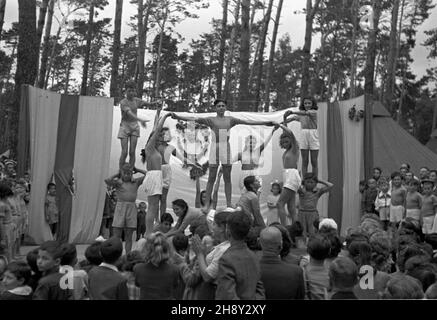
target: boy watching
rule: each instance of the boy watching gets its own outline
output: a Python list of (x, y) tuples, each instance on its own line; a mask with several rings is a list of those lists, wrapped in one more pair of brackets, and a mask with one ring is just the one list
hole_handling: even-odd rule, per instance
[(38, 285), (33, 295), (33, 300), (73, 300), (73, 294), (71, 289), (61, 287), (62, 279), (65, 275), (59, 272), (60, 265), (63, 252), (59, 243), (55, 241), (46, 241), (39, 247), (38, 252), (37, 264), (39, 271), (43, 273), (43, 277), (39, 281)]
[(390, 222), (392, 226), (396, 226), (399, 222), (405, 218), (406, 210), (405, 211), (406, 203), (406, 195), (407, 191), (402, 185), (402, 178), (400, 172), (395, 172), (391, 175), (392, 181), (391, 197), (390, 216)]
[(368, 187), (363, 193), (361, 205), (361, 214), (363, 215), (368, 214), (372, 214), (376, 213), (375, 206), (375, 200), (377, 196), (378, 192), (377, 187), (377, 182), (376, 180), (372, 178), (373, 179), (369, 179), (367, 185)]
[(422, 204), (422, 197), (418, 191), (420, 187), (420, 182), (416, 180), (412, 180), (407, 187), (408, 189), (406, 199), (406, 215), (407, 219), (408, 217), (412, 218), (417, 221), (421, 220), (420, 219), (420, 216)]
[(433, 193), (434, 183), (430, 180), (422, 180), (423, 190), (423, 197), (421, 210), (420, 217), (420, 221), (422, 228), (423, 234), (431, 234), (437, 232), (437, 227), (434, 223), (437, 211), (437, 197)]
[[(88, 276), (85, 270), (73, 270), (73, 288), (74, 300), (83, 300), (87, 299), (88, 289)], [(63, 255), (61, 259), (61, 263), (60, 272), (63, 274), (67, 273), (69, 268), (75, 268), (78, 262), (77, 255), (76, 246), (72, 244), (62, 244), (61, 248)]]
[(154, 232), (160, 231), (161, 232), (165, 234), (169, 232), (174, 222), (174, 220), (171, 214), (167, 213), (164, 213), (161, 217), (160, 224), (155, 227)]
[(31, 270), (28, 264), (22, 261), (18, 261), (9, 263), (4, 274), (3, 281), (3, 285), (5, 290), (0, 296), (0, 300), (32, 300), (32, 288), (27, 285), (28, 282), (31, 276)]
[(127, 284), (127, 279), (121, 275), (115, 265), (122, 255), (123, 247), (121, 240), (115, 236), (103, 242), (101, 246), (100, 251), (103, 262), (98, 266), (90, 270), (88, 274), (89, 282), (89, 292), (91, 300), (129, 300)]
[(383, 224), (384, 230), (387, 230), (388, 228), (390, 217), (391, 194), (390, 194), (388, 182), (384, 179), (380, 179), (379, 184), (379, 189), (380, 191), (375, 201), (375, 210), (379, 215), (380, 220)]
[[(114, 236), (121, 240), (123, 228), (125, 232), (125, 239), (126, 243), (125, 245), (126, 253), (130, 252), (132, 248), (132, 239), (133, 233), (137, 228), (137, 209), (135, 201), (136, 201), (138, 193), (138, 189), (142, 184), (145, 178), (146, 172), (134, 167), (132, 171), (130, 165), (126, 163), (123, 166), (121, 172), (121, 180), (119, 173), (105, 180), (107, 185), (115, 188), (117, 197), (117, 202), (114, 214), (113, 229)], [(143, 177), (134, 179), (133, 176), (136, 172), (143, 174)]]
[(354, 287), (358, 282), (358, 269), (356, 265), (350, 258), (344, 257), (339, 257), (333, 261), (329, 269), (330, 283), (333, 293), (330, 300), (358, 300), (354, 293)]

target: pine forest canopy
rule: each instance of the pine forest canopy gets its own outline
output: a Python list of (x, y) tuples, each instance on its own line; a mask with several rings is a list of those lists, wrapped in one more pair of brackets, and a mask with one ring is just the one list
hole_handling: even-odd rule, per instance
[[(432, 127), (433, 99), (437, 94), (437, 16), (436, 0), (386, 0), (382, 1), (338, 0), (226, 0), (218, 1), (196, 0), (40, 0), (0, 0), (0, 145), (0, 149), (15, 148), (21, 84), (29, 84), (61, 93), (114, 97), (118, 102), (123, 94), (123, 84), (130, 79), (136, 80), (138, 96), (149, 101), (159, 97), (165, 100), (168, 111), (210, 112), (213, 100), (219, 97), (228, 99), (230, 109), (237, 111), (271, 111), (283, 109), (299, 104), (302, 96), (315, 96), (318, 100), (347, 99), (366, 93), (383, 102), (395, 119), (422, 143), (428, 142)], [(377, 27), (371, 30), (365, 27), (372, 24)]]

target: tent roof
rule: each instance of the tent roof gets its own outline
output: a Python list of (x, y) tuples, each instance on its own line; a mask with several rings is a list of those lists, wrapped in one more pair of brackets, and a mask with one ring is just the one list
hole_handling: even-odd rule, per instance
[(422, 166), (426, 166), (430, 168), (437, 168), (437, 154), (433, 152), (427, 147), (423, 145), (394, 121), (391, 117), (375, 117), (373, 123), (374, 164), (379, 167), (384, 171), (383, 175), (388, 175), (392, 172), (399, 170), (401, 163), (409, 163), (413, 172), (418, 172)]
[(437, 154), (437, 136), (432, 136), (430, 140), (429, 141), (426, 146), (432, 151)]
[(390, 113), (388, 111), (383, 104), (379, 101), (374, 101), (373, 106), (373, 116), (376, 117), (391, 117)]

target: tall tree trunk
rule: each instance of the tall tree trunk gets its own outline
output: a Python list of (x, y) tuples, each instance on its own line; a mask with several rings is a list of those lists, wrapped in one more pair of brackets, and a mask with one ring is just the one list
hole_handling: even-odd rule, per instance
[(239, 23), (241, 0), (237, 0), (236, 6), (234, 11), (235, 23), (232, 30), (231, 35), (229, 50), (229, 53), (226, 60), (226, 75), (225, 80), (224, 99), (229, 99), (230, 88), (231, 82), (231, 73), (234, 55), (235, 46), (237, 34)]
[[(141, 52), (140, 54), (143, 58), (142, 67), (141, 66), (142, 72), (143, 73), (139, 73), (136, 77), (138, 82), (138, 87), (144, 88), (145, 74), (145, 68), (144, 66), (145, 62), (144, 62), (146, 50), (147, 36), (148, 30), (149, 20), (151, 9), (151, 1), (147, 1), (147, 9), (144, 15), (143, 24), (143, 32), (142, 47), (140, 48)], [(137, 64), (137, 68), (139, 72), (139, 70), (138, 63)]]
[(399, 12), (400, 0), (394, 0), (391, 15), (391, 26), (389, 42), (389, 51), (387, 60), (386, 71), (386, 85), (384, 99), (385, 106), (393, 113), (393, 101), (394, 97), (393, 92), (394, 84), (396, 76), (395, 61), (397, 43), (397, 39), (398, 29), (397, 31), (398, 23), (398, 18)]
[(46, 89), (48, 85), (48, 82), (55, 57), (55, 53), (58, 40), (60, 37), (60, 36), (62, 29), (62, 22), (61, 24), (58, 28), (57, 33), (53, 42), (53, 44), (51, 50), (50, 58), (46, 73), (45, 79), (43, 81), (43, 86), (42, 88)]
[[(41, 40), (42, 35), (45, 23), (46, 16), (48, 5), (49, 0), (43, 0), (40, 7), (38, 20), (37, 29), (37, 38), (38, 48), (40, 48)], [(40, 50), (38, 49), (37, 70), (39, 69), (39, 58)], [(39, 84), (38, 83), (38, 73), (35, 81), (35, 85)]]
[(271, 85), (271, 81), (273, 70), (273, 65), (276, 45), (276, 41), (278, 32), (281, 13), (283, 5), (283, 0), (279, 0), (274, 27), (272, 40), (271, 43), (269, 59), (268, 63), (266, 79), (265, 86), (265, 102), (264, 111), (269, 113), (270, 107), (270, 99)]
[(1, 38), (2, 31), (3, 29), (4, 19), (6, 3), (6, 0), (0, 0), (0, 40)]
[(321, 0), (316, 0), (314, 7), (311, 0), (307, 0), (306, 11), (307, 9), (306, 16), (306, 21), (305, 40), (303, 48), (303, 58), (302, 71), (301, 94), (301, 100), (305, 98), (309, 94), (310, 76), (310, 71), (311, 49), (312, 41), (313, 25), (313, 21), (316, 13), (317, 13)]
[(249, 78), (250, 50), (250, 9), (250, 0), (242, 0), (241, 36), (240, 47), (240, 74), (239, 89), (240, 111), (250, 111), (250, 105), (249, 86), (248, 82)]
[(352, 31), (351, 54), (351, 64), (350, 93), (350, 97), (351, 99), (356, 97), (356, 72), (357, 68), (356, 53), (357, 32), (358, 24), (358, 10), (359, 0), (353, 0), (351, 11), (352, 23), (353, 27)]
[(258, 111), (258, 106), (260, 105), (262, 78), (263, 74), (264, 54), (266, 41), (272, 10), (273, 4), (273, 0), (270, 0), (265, 18), (264, 24), (260, 41), (260, 46), (258, 58), (258, 75), (256, 85), (255, 93), (255, 97), (254, 112)]
[(11, 112), (9, 128), (9, 144), (13, 155), (16, 155), (17, 147), (18, 129), (21, 93), (21, 85), (26, 84), (33, 85), (37, 74), (37, 53), (38, 49), (36, 35), (36, 0), (18, 0), (19, 20), (19, 35), (17, 57), (17, 65), (15, 77), (15, 99)]
[(95, 4), (94, 0), (92, 0), (90, 4), (89, 14), (88, 21), (88, 25), (87, 40), (86, 44), (84, 62), (82, 78), (81, 93), (81, 95), (87, 95), (87, 89), (88, 73), (90, 58), (91, 47), (93, 35), (93, 22), (94, 16)]
[(163, 39), (165, 35), (165, 28), (167, 20), (168, 14), (168, 8), (167, 6), (160, 34), (160, 38), (159, 43), (157, 60), (156, 73), (155, 88), (154, 97), (157, 98), (160, 96), (160, 91), (161, 71), (161, 58), (163, 43)]
[(228, 8), (229, 0), (223, 0), (223, 10), (222, 25), (221, 36), (219, 56), (218, 64), (217, 85), (217, 90), (216, 97), (220, 99), (222, 95), (223, 77), (224, 60), (226, 47), (227, 31), (227, 26)]
[(52, 25), (54, 11), (54, 7), (56, 0), (50, 0), (48, 9), (47, 20), (45, 28), (44, 42), (41, 57), (40, 70), (38, 78), (38, 88), (45, 88), (45, 82), (47, 70), (47, 66), (49, 54), (50, 46), (50, 37)]
[(121, 34), (122, 16), (123, 0), (116, 0), (116, 8), (114, 24), (114, 31), (113, 54), (111, 66), (111, 75), (110, 92), (110, 96), (114, 98), (115, 105), (117, 105), (119, 100), (121, 96), (120, 88), (119, 75), (119, 64), (121, 49)]
[[(399, 17), (398, 32), (396, 44), (396, 51), (394, 60), (393, 64), (394, 74), (394, 79), (392, 83), (392, 89), (393, 95), (395, 94), (396, 80), (396, 72), (398, 64), (399, 55), (400, 55), (401, 40), (401, 36), (402, 32), (401, 31), (403, 28), (404, 13), (405, 7), (405, 0), (402, 0), (400, 18)], [(393, 104), (393, 115), (396, 111), (396, 109), (394, 105)]]
[(68, 94), (69, 90), (69, 85), (71, 72), (72, 60), (71, 52), (70, 51), (69, 58), (69, 59), (66, 71), (66, 78), (64, 90), (64, 94)]
[(137, 81), (137, 94), (138, 98), (142, 98), (144, 89), (144, 71), (145, 65), (144, 61), (145, 57), (145, 40), (144, 23), (143, 19), (144, 13), (144, 7), (143, 0), (138, 0), (137, 26), (138, 28), (138, 45), (137, 66), (138, 66), (137, 70), (138, 74)]
[(366, 65), (364, 72), (365, 82), (365, 93), (373, 97), (374, 91), (374, 82), (375, 62), (377, 50), (376, 46), (377, 40), (378, 26), (381, 14), (381, 4), (379, 0), (372, 0), (372, 6), (374, 14), (373, 19), (373, 29), (370, 30), (369, 35), (367, 52)]

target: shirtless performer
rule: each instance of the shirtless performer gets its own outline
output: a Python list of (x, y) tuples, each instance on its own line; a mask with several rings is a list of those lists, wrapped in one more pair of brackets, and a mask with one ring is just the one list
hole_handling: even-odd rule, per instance
[(144, 181), (145, 191), (148, 197), (148, 202), (149, 208), (146, 215), (146, 229), (145, 238), (153, 232), (154, 222), (158, 221), (159, 213), (159, 202), (162, 194), (163, 184), (163, 178), (162, 169), (163, 157), (159, 149), (162, 138), (162, 129), (165, 122), (171, 114), (167, 112), (159, 121), (154, 130), (151, 134), (145, 148), (145, 152), (147, 173)]
[[(284, 130), (280, 138), (280, 147), (285, 149), (282, 157), (283, 161), (283, 188), (277, 204), (280, 221), (282, 225), (286, 226), (289, 222), (286, 215), (285, 206), (286, 204), (288, 208), (289, 214), (293, 224), (297, 220), (296, 207), (295, 200), (296, 202), (296, 194), (300, 187), (302, 182), (297, 166), (299, 158), (299, 145), (292, 131), (285, 125), (279, 125)], [(284, 123), (286, 123), (286, 116), (284, 116)]]
[(240, 180), (240, 190), (241, 192), (245, 191), (244, 183), (244, 179), (249, 176), (254, 176), (258, 177), (261, 185), (262, 185), (262, 181), (259, 175), (258, 169), (260, 164), (260, 159), (263, 152), (265, 148), (271, 140), (275, 131), (280, 128), (279, 126), (275, 126), (271, 133), (263, 143), (258, 147), (256, 147), (257, 143), (256, 137), (252, 135), (248, 136), (246, 140), (245, 146), (242, 152), (239, 152), (233, 162), (233, 163), (241, 161), (242, 165), (241, 170), (242, 170)]
[(210, 150), (209, 167), (209, 173), (206, 191), (206, 203), (208, 208), (210, 208), (212, 191), (216, 178), (219, 165), (222, 164), (223, 168), (223, 176), (225, 184), (225, 191), (227, 206), (232, 207), (231, 201), (232, 195), (231, 173), (232, 165), (230, 147), (229, 141), (231, 128), (237, 125), (258, 125), (273, 126), (276, 124), (271, 121), (249, 121), (227, 116), (225, 114), (227, 107), (226, 101), (222, 100), (217, 100), (213, 103), (216, 108), (217, 116), (213, 117), (200, 118), (194, 117), (184, 117), (174, 114), (171, 116), (175, 119), (185, 121), (195, 121), (195, 122), (209, 127), (212, 131), (212, 141)]

